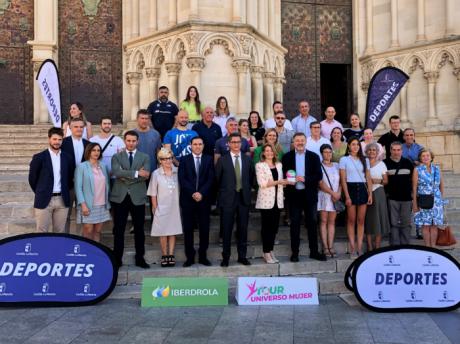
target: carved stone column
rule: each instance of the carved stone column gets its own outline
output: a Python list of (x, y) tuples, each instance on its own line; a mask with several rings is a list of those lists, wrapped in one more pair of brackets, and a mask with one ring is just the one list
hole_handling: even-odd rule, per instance
[(169, 5), (168, 26), (173, 26), (177, 24), (177, 0), (169, 0), (168, 3)]
[(400, 97), (400, 106), (401, 126), (405, 128), (412, 126), (412, 124), (408, 117), (408, 104), (407, 91), (409, 86), (410, 78), (406, 83), (401, 90)]
[(366, 0), (366, 47), (364, 55), (368, 55), (374, 53), (375, 51), (373, 39), (373, 0)]
[(448, 37), (456, 34), (455, 29), (455, 17), (454, 4), (456, 0), (446, 0), (445, 6), (446, 8), (446, 29), (445, 36)]
[(276, 40), (276, 27), (275, 4), (275, 0), (268, 0), (268, 34), (270, 38), (274, 41)]
[(157, 11), (157, 0), (150, 0), (149, 3), (149, 32), (152, 33), (158, 30)]
[(263, 67), (261, 66), (251, 66), (251, 85), (252, 105), (251, 110), (258, 111), (263, 117), (263, 83), (262, 79)]
[(264, 113), (263, 115), (264, 119), (269, 119), (272, 115), (272, 105), (274, 101), (273, 96), (274, 98), (273, 89), (273, 83), (274, 73), (270, 72), (267, 72), (263, 73), (264, 105)]
[(425, 0), (418, 0), (417, 5), (417, 31), (416, 42), (421, 42), (426, 41), (425, 26)]
[(456, 131), (460, 131), (460, 68), (455, 68), (453, 72), (454, 74), (457, 78), (458, 83), (457, 90), (459, 96), (458, 97), (458, 103), (459, 101), (458, 107), (458, 111), (457, 109), (458, 114), (454, 122), (454, 128)]
[(181, 64), (176, 62), (168, 62), (170, 63), (165, 63), (166, 70), (168, 75), (169, 89), (170, 96), (169, 97), (170, 100), (176, 103), (178, 102), (178, 77), (180, 73), (181, 68)]
[(127, 75), (127, 82), (131, 87), (131, 121), (135, 121), (136, 120), (137, 112), (139, 109), (139, 87), (140, 81), (142, 78), (142, 73), (138, 72), (128, 72)]
[(283, 102), (283, 84), (286, 82), (284, 78), (282, 77), (275, 77), (273, 81), (274, 83), (274, 100), (277, 101)]
[(199, 13), (198, 4), (198, 0), (190, 0), (190, 10), (189, 19), (191, 20), (195, 20), (199, 19)]
[(232, 22), (237, 23), (241, 23), (242, 19), (242, 15), (241, 0), (233, 0), (232, 7), (233, 14), (232, 15)]
[(146, 76), (148, 81), (149, 91), (149, 98), (150, 100), (155, 99), (157, 99), (158, 93), (158, 84), (161, 72), (161, 68), (159, 67), (152, 67), (148, 68), (145, 68)]
[(400, 46), (399, 42), (398, 33), (398, 0), (391, 0), (391, 42), (390, 47), (395, 48)]
[(232, 62), (232, 66), (236, 71), (238, 75), (238, 100), (237, 115), (247, 115), (250, 110), (251, 93), (250, 95), (251, 90), (249, 86), (249, 75), (248, 73), (250, 65), (250, 61), (243, 59), (237, 59)]
[(258, 3), (258, 30), (263, 34), (268, 35), (268, 16), (267, 9), (266, 4), (267, 6), (267, 1), (259, 0)]
[(436, 99), (435, 90), (437, 81), (439, 77), (439, 72), (425, 72), (424, 75), (428, 82), (428, 103), (429, 109), (428, 118), (425, 122), (425, 127), (435, 127), (443, 124), (439, 119), (436, 112)]
[(139, 36), (139, 29), (140, 25), (139, 20), (139, 0), (131, 0), (132, 9), (131, 7), (132, 20), (131, 25), (132, 23), (131, 33), (131, 37), (134, 38)]
[(197, 56), (188, 56), (186, 60), (187, 67), (190, 69), (192, 76), (192, 84), (198, 88), (196, 89), (201, 89), (201, 75), (202, 71), (205, 66), (205, 60), (203, 57)]

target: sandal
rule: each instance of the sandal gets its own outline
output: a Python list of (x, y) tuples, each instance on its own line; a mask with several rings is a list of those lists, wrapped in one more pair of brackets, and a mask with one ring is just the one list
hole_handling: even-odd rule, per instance
[(167, 256), (161, 256), (161, 258), (160, 263), (161, 267), (167, 267), (168, 265), (168, 260)]
[(169, 255), (168, 258), (168, 266), (170, 267), (174, 267), (176, 263), (175, 256), (173, 255)]
[(328, 248), (330, 255), (331, 253), (331, 258), (333, 258), (336, 254), (334, 247), (329, 247), (331, 248)]

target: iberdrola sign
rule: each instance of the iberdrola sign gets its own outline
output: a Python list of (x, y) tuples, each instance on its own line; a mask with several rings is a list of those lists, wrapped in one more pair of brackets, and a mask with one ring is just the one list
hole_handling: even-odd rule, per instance
[(159, 307), (182, 306), (199, 306), (224, 305), (228, 305), (228, 280), (225, 278), (146, 278), (143, 280), (142, 293), (142, 298), (141, 303), (142, 307)]

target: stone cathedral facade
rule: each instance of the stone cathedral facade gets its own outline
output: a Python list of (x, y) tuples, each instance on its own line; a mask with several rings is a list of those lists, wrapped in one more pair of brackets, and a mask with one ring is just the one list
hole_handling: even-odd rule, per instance
[[(0, 0), (0, 124), (27, 124), (48, 122), (48, 115), (34, 81), (40, 63), (47, 58), (53, 58), (59, 65), (63, 113), (66, 114), (69, 103), (76, 100), (83, 102), (89, 119), (97, 122), (102, 115), (109, 115), (117, 122), (127, 124), (134, 120), (137, 109), (147, 106), (156, 96), (156, 88), (161, 85), (169, 86), (172, 101), (181, 101), (189, 85), (197, 85), (203, 103), (213, 106), (220, 95), (228, 97), (231, 112), (245, 117), (252, 108), (265, 117), (271, 117), (271, 105), (274, 100), (282, 100), (289, 116), (295, 116), (298, 100), (310, 100), (313, 115), (319, 118), (327, 105), (332, 104), (337, 108), (337, 118), (345, 124), (350, 112), (356, 111), (364, 115), (368, 84), (373, 74), (382, 66), (395, 66), (409, 74), (410, 79), (385, 117), (395, 114), (401, 115), (403, 127), (415, 127), (419, 142), (433, 148), (444, 169), (460, 172), (460, 155), (455, 148), (459, 146), (460, 114), (460, 35), (460, 1), (456, 0)], [(387, 130), (385, 118), (379, 129)]]

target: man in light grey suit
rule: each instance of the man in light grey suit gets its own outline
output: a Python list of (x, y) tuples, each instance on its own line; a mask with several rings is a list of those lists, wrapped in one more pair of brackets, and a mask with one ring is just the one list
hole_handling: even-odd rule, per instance
[(145, 246), (144, 224), (145, 216), (146, 188), (145, 180), (150, 177), (150, 159), (148, 155), (137, 150), (137, 146), (139, 135), (134, 131), (127, 131), (124, 135), (124, 142), (127, 150), (115, 154), (112, 158), (112, 174), (116, 178), (112, 190), (110, 197), (113, 206), (114, 222), (113, 235), (114, 233), (114, 253), (118, 266), (121, 267), (124, 247), (124, 234), (129, 212), (131, 214), (134, 230), (135, 248), (136, 252), (135, 259), (135, 265), (145, 269), (150, 267), (144, 260)]

